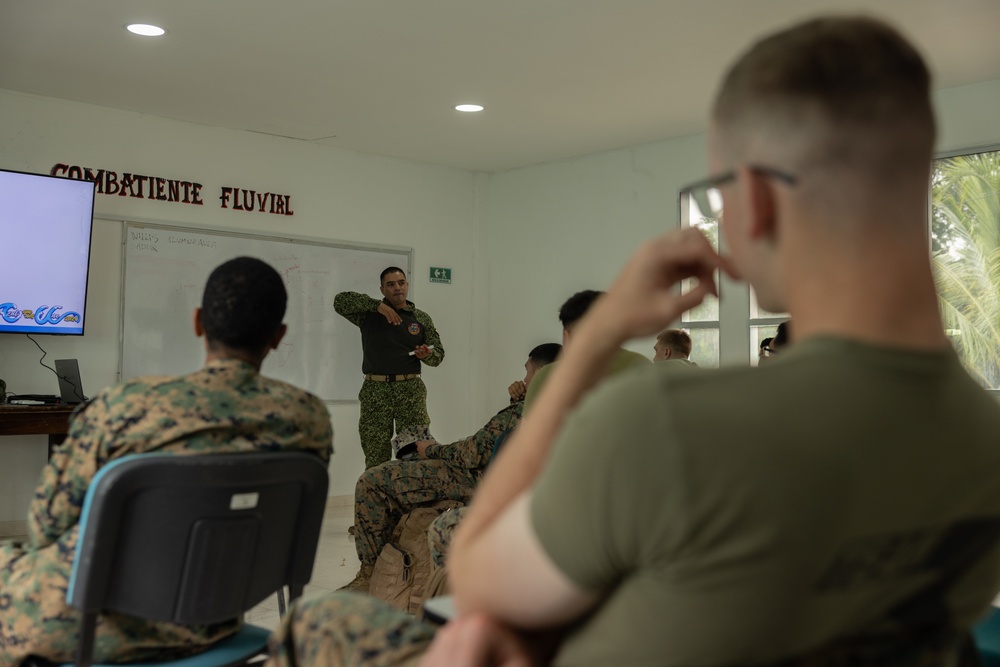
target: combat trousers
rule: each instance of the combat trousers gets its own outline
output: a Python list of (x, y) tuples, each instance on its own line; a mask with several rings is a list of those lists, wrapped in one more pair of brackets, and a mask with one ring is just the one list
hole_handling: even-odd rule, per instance
[(465, 515), (468, 507), (461, 507), (441, 513), (428, 527), (428, 541), (431, 558), (435, 569), (444, 567), (447, 555), (455, 528)]
[(393, 608), (374, 597), (351, 592), (337, 592), (325, 596), (297, 601), (270, 639), (270, 658), (264, 667), (415, 667), (435, 636), (436, 626)]
[(359, 559), (363, 565), (373, 565), (382, 549), (390, 540), (393, 531), (402, 515), (424, 504), (441, 500), (453, 500), (465, 503), (471, 498), (478, 480), (474, 473), (439, 460), (417, 460), (390, 461), (363, 472), (356, 485), (355, 498), (355, 545)]
[(371, 380), (365, 380), (359, 394), (360, 409), (359, 430), (361, 444), (366, 460), (366, 468), (371, 468), (390, 460), (392, 456), (391, 441), (394, 433), (411, 426), (429, 426), (430, 420), (426, 405), (426, 388), (420, 377), (412, 380), (397, 382), (379, 382)]

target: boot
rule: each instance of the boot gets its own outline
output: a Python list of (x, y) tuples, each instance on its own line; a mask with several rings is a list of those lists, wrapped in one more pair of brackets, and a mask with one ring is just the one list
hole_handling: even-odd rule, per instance
[(356, 577), (348, 584), (338, 589), (340, 591), (353, 591), (368, 594), (369, 592), (370, 582), (374, 566), (362, 564)]

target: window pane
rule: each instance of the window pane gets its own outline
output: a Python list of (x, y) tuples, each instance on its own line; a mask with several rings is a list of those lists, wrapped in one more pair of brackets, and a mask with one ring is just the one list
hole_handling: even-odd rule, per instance
[(759, 353), (760, 349), (760, 342), (766, 338), (773, 338), (777, 332), (777, 325), (767, 325), (763, 326), (754, 326), (750, 327), (750, 362), (751, 366), (758, 366), (760, 357)]
[(931, 253), (945, 330), (964, 363), (981, 384), (990, 389), (1000, 388), (1000, 150), (935, 160), (932, 176), (932, 204), (930, 220)]
[[(718, 219), (703, 217), (693, 199), (685, 195), (682, 201), (682, 209), (685, 214), (682, 218), (682, 226), (700, 229), (707, 237), (713, 248), (718, 249)], [(719, 306), (718, 299), (709, 297), (700, 305), (682, 315), (682, 322), (717, 322), (719, 318)], [(696, 281), (692, 279), (683, 280), (681, 287), (682, 293), (686, 293), (692, 289)], [(714, 277), (717, 285), (720, 278), (718, 270)]]
[(688, 330), (692, 340), (692, 352), (689, 358), (702, 367), (718, 368), (719, 364), (719, 328), (697, 328)]

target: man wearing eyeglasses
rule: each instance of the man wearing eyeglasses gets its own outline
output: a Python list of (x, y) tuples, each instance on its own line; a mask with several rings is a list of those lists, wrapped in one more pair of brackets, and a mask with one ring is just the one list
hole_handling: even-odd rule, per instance
[[(449, 552), (450, 579), (459, 616), (440, 631), (368, 608), (405, 664), (436, 665), (527, 664), (542, 629), (561, 632), (551, 665), (944, 665), (956, 662), (961, 637), (1000, 589), (999, 406), (964, 371), (943, 333), (929, 261), (926, 221), (928, 177), (935, 132), (927, 68), (914, 48), (889, 26), (859, 17), (808, 21), (758, 42), (729, 70), (714, 104), (709, 137), (710, 177), (689, 189), (705, 215), (719, 218), (730, 256), (720, 256), (696, 229), (678, 230), (645, 243), (574, 331), (546, 387), (484, 478)], [(795, 317), (795, 345), (783, 350), (781, 364), (672, 374), (656, 364), (591, 390), (626, 339), (654, 334), (716, 291), (715, 270), (750, 281), (763, 308)], [(307, 603), (286, 626), (292, 634), (322, 627), (312, 644), (299, 635), (275, 646), (295, 646), (299, 656), (347, 653), (372, 659), (372, 638), (353, 614), (369, 602), (334, 598)], [(780, 425), (752, 399), (765, 396), (783, 409)], [(682, 295), (675, 287), (690, 278), (697, 286)]]

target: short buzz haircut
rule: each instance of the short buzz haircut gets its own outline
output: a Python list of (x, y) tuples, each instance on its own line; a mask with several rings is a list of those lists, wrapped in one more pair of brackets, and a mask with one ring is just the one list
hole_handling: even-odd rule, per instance
[(540, 368), (554, 362), (562, 350), (562, 345), (557, 343), (545, 343), (539, 345), (532, 349), (528, 356), (531, 361), (535, 364), (536, 368)]
[(657, 336), (657, 341), (668, 347), (681, 356), (685, 358), (690, 356), (692, 349), (692, 340), (690, 334), (686, 331), (682, 329), (666, 329)]
[(282, 278), (273, 267), (259, 259), (250, 257), (237, 257), (218, 266), (211, 273), (206, 283), (201, 306), (201, 323), (210, 345), (222, 345), (231, 349), (258, 352), (266, 347), (280, 328), (287, 307), (287, 294)]
[(742, 149), (754, 137), (769, 150), (779, 151), (800, 139), (808, 144), (797, 151), (792, 163), (768, 165), (787, 170), (801, 170), (811, 166), (834, 168), (850, 174), (862, 168), (866, 177), (888, 184), (902, 176), (913, 177), (928, 173), (936, 130), (930, 97), (930, 72), (917, 50), (898, 32), (880, 21), (862, 17), (828, 17), (808, 21), (760, 40), (734, 64), (725, 77), (713, 107), (712, 117), (724, 148), (743, 160)]
[(604, 294), (604, 292), (591, 290), (584, 290), (574, 294), (564, 302), (559, 311), (559, 319), (564, 329), (569, 329), (579, 321), (586, 313), (597, 299)]
[(403, 274), (405, 280), (406, 272), (402, 269), (398, 267), (394, 266), (390, 266), (383, 270), (380, 275), (380, 285), (384, 285), (386, 275), (397, 272)]

